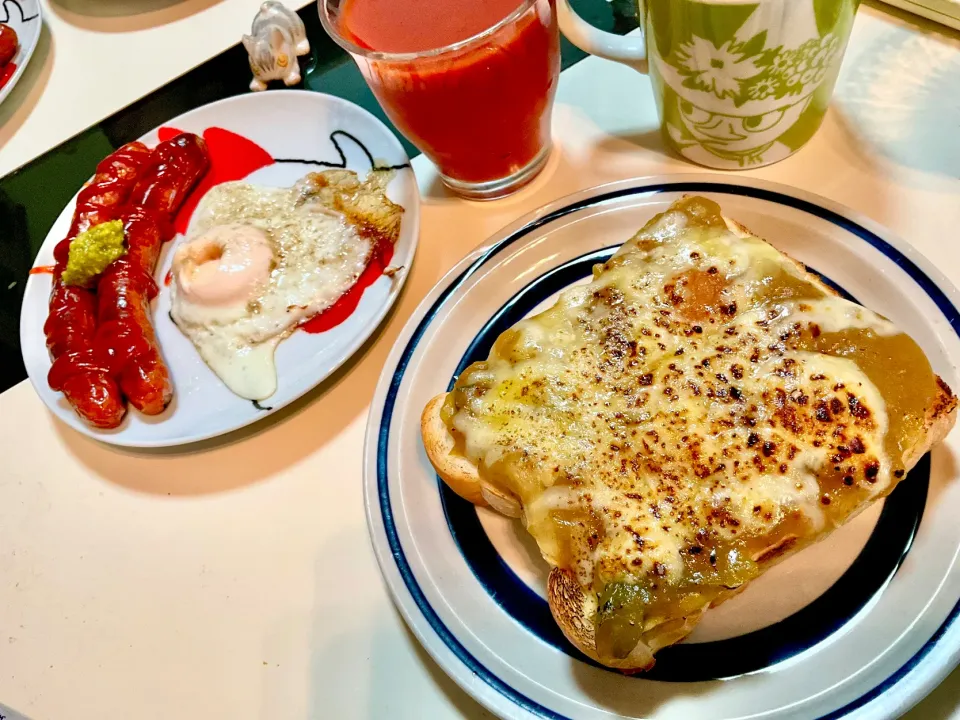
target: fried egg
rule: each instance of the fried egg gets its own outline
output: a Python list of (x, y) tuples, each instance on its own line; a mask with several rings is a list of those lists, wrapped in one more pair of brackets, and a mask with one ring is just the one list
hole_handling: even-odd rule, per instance
[(176, 250), (172, 266), (171, 318), (196, 348), (203, 360), (231, 391), (249, 400), (264, 400), (277, 390), (276, 348), (298, 325), (334, 304), (357, 281), (371, 259), (379, 238), (374, 224), (360, 222), (354, 207), (360, 196), (400, 211), (384, 196), (379, 182), (359, 183), (354, 173), (338, 171), (309, 175), (291, 188), (262, 187), (243, 182), (228, 182), (212, 188), (203, 199), (194, 216), (187, 239)]

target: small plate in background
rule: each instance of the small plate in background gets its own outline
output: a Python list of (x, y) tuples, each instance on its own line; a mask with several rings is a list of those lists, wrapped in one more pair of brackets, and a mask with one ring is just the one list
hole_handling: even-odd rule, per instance
[(38, 0), (0, 0), (0, 23), (7, 24), (17, 33), (19, 44), (18, 50), (11, 62), (17, 66), (14, 73), (0, 89), (0, 103), (4, 100), (21, 77), (38, 43), (42, 27), (42, 11)]

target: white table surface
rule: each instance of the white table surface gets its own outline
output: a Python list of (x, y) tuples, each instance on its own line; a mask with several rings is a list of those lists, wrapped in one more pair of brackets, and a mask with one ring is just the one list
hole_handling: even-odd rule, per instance
[[(427, 290), (467, 251), (518, 215), (574, 190), (625, 177), (696, 170), (663, 153), (647, 78), (613, 64), (590, 58), (562, 74), (553, 128), (558, 150), (533, 186), (506, 200), (481, 205), (452, 198), (443, 191), (430, 164), (420, 157), (413, 163), (424, 195), (421, 246), (400, 304), (372, 343), (329, 382), (290, 409), (228, 444), (191, 454), (122, 452), (88, 440), (53, 419), (25, 381), (0, 396), (0, 702), (33, 719), (122, 719), (490, 718), (437, 668), (402, 624), (381, 581), (367, 536), (361, 492), (361, 451), (367, 410), (382, 364), (400, 328)], [(960, 36), (871, 6), (862, 7), (832, 108), (821, 131), (801, 153), (772, 167), (746, 173), (824, 194), (871, 217), (904, 236), (960, 284)], [(44, 2), (49, 24), (37, 63), (27, 75), (38, 86), (17, 88), (0, 110), (0, 173), (17, 166), (235, 41), (259, 0), (190, 0), (133, 17), (97, 17)], [(960, 719), (960, 673), (956, 672), (909, 716), (913, 720)], [(135, 72), (114, 56), (135, 46), (142, 61)], [(88, 0), (86, 13), (122, 0)], [(175, 33), (178, 56), (166, 56)]]

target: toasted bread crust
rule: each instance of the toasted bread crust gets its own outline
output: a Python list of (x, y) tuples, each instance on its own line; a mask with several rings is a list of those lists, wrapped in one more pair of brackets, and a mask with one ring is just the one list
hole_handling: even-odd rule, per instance
[(441, 410), (447, 394), (443, 393), (433, 398), (424, 409), (421, 418), (421, 432), (427, 455), (439, 476), (456, 493), (473, 504), (483, 507), (489, 507), (508, 517), (517, 518), (521, 516), (521, 506), (517, 499), (507, 492), (482, 480), (476, 466), (466, 458), (453, 452), (456, 441), (441, 418)]
[[(676, 643), (688, 635), (700, 620), (707, 607), (685, 617), (648, 629), (629, 656), (621, 660), (600, 659), (596, 650), (594, 617), (597, 611), (597, 596), (592, 590), (583, 588), (571, 572), (553, 567), (548, 578), (547, 596), (552, 615), (569, 641), (586, 655), (596, 661), (624, 672), (637, 672), (650, 669), (654, 664), (654, 653), (661, 648)], [(511, 517), (520, 517), (522, 510), (518, 501), (483, 480), (476, 466), (460, 454), (452, 453), (456, 441), (441, 418), (440, 410), (446, 397), (444, 393), (435, 397), (426, 405), (421, 420), (421, 429), (428, 458), (442, 479), (460, 496), (477, 505), (491, 507)], [(904, 451), (903, 464), (908, 471), (914, 467), (921, 457), (948, 434), (956, 422), (958, 400), (944, 381), (937, 376), (938, 394), (929, 409), (923, 431), (917, 443)], [(791, 536), (756, 554), (753, 559), (762, 566), (762, 572), (808, 545)], [(838, 294), (799, 263), (790, 259), (809, 280), (830, 294)], [(744, 590), (744, 586), (722, 592), (708, 607), (714, 607)], [(748, 236), (752, 235), (745, 227), (726, 218), (728, 225), (734, 232)]]
[[(446, 393), (434, 397), (424, 410), (421, 426), (427, 455), (440, 477), (460, 496), (478, 506), (491, 507), (488, 497), (495, 496), (496, 488), (486, 491), (475, 466), (464, 457), (450, 453), (454, 445), (454, 440), (440, 417), (439, 410), (446, 397)], [(595, 594), (581, 587), (572, 574), (559, 568), (552, 568), (548, 579), (547, 598), (552, 615), (569, 641), (583, 653), (597, 662), (601, 662), (596, 650), (594, 624), (597, 602)], [(922, 441), (905, 453), (903, 462), (909, 471), (936, 443), (943, 440), (955, 424), (957, 412), (957, 399), (942, 380), (938, 378), (939, 394), (930, 411)], [(650, 669), (654, 663), (653, 653), (663, 647), (680, 641), (692, 631), (702, 616), (701, 612), (684, 618), (684, 626), (670, 629), (657, 627), (650, 629), (632, 653), (625, 660), (603, 663), (624, 672), (637, 672)], [(806, 545), (782, 542), (759, 553), (755, 559), (763, 565), (764, 571), (785, 559)], [(709, 606), (715, 607), (742, 591), (746, 586), (722, 592)], [(511, 511), (502, 513), (510, 517), (520, 517), (521, 511), (515, 499), (509, 498), (504, 506)]]

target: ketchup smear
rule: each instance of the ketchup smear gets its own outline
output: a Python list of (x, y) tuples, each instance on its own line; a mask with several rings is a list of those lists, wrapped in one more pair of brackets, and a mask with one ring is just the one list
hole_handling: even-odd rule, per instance
[(373, 252), (370, 261), (353, 286), (332, 305), (300, 325), (300, 329), (313, 334), (325, 332), (337, 326), (343, 322), (355, 311), (366, 288), (372, 285), (384, 272), (388, 267), (394, 251), (393, 243), (388, 242), (379, 242)]
[(54, 265), (49, 265), (45, 266), (37, 266), (30, 269), (29, 272), (30, 275), (53, 274), (55, 267)]
[(170, 285), (172, 281), (172, 269), (168, 270), (164, 278), (163, 282), (164, 286), (170, 286)]

